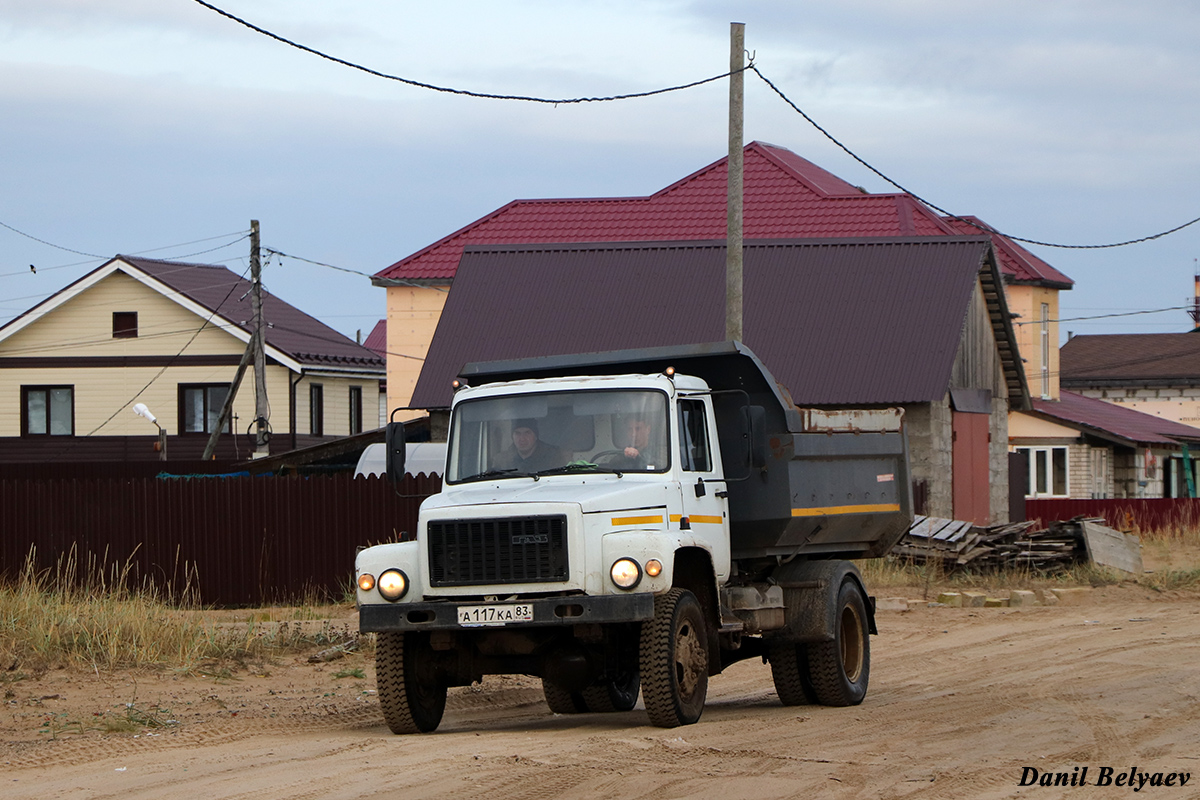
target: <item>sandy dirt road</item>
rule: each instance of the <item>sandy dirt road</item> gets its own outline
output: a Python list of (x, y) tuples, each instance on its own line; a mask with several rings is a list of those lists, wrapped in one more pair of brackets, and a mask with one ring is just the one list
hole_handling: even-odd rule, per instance
[[(650, 727), (641, 708), (624, 714), (557, 716), (548, 713), (537, 682), (526, 678), (489, 678), (479, 687), (452, 690), (445, 721), (433, 735), (396, 737), (387, 732), (374, 699), (373, 663), (362, 656), (315, 666), (300, 658), (223, 677), (134, 675), (103, 676), (57, 673), (5, 685), (10, 693), (0, 723), (0, 798), (65, 798), (394, 798), (477, 797), (501, 800), (556, 798), (815, 798), (1200, 797), (1200, 595), (1160, 595), (1129, 585), (1097, 590), (1081, 604), (1015, 609), (916, 608), (906, 613), (881, 613), (873, 646), (870, 691), (864, 704), (855, 708), (782, 707), (775, 696), (768, 667), (756, 661), (739, 663), (710, 682), (709, 703), (699, 724), (670, 730)], [(157, 708), (175, 724), (143, 733), (102, 734), (87, 727), (131, 702), (135, 709)], [(1138, 773), (1191, 774), (1186, 786), (1105, 787), (1095, 785), (1105, 767), (1124, 777), (1133, 767)], [(1086, 787), (1018, 786), (1026, 768), (1073, 774), (1087, 766)], [(366, 679), (344, 676), (359, 667)]]

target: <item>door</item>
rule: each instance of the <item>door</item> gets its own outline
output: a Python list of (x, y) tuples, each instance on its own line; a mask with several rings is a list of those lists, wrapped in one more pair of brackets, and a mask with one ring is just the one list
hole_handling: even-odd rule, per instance
[(718, 581), (727, 577), (730, 555), (727, 527), (728, 500), (716, 494), (726, 489), (726, 484), (718, 479), (724, 476), (717, 464), (718, 452), (715, 446), (715, 430), (710, 423), (710, 409), (701, 398), (679, 398), (678, 403), (678, 443), (677, 452), (681, 469), (682, 509), (694, 536), (710, 546)]
[(952, 457), (953, 507), (954, 518), (958, 520), (971, 521), (984, 527), (990, 523), (989, 414), (956, 411), (952, 411), (952, 434), (953, 438)]

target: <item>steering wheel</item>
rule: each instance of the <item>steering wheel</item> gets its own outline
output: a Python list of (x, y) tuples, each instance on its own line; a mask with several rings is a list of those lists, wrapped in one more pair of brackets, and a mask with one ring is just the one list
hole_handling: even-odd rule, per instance
[(625, 458), (626, 457), (623, 449), (610, 449), (597, 452), (591, 456), (591, 461), (598, 463), (600, 459)]

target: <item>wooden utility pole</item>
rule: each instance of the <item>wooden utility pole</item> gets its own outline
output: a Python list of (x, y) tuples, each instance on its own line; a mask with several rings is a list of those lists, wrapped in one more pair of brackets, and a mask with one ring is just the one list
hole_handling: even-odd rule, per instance
[(743, 116), (744, 94), (744, 23), (731, 23), (727, 196), (726, 320), (726, 340), (743, 340)]
[(269, 456), (267, 425), (269, 406), (267, 401), (264, 340), (265, 336), (262, 306), (260, 238), (259, 220), (252, 220), (250, 239), (251, 248), (250, 261), (252, 280), (251, 294), (253, 311), (254, 366), (255, 382), (255, 447), (254, 458)]

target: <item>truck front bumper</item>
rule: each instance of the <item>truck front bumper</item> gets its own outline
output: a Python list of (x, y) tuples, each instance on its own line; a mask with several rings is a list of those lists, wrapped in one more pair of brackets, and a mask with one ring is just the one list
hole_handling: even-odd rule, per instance
[(362, 605), (359, 609), (359, 632), (434, 630), (486, 630), (498, 627), (523, 628), (601, 623), (635, 622), (651, 619), (654, 613), (654, 594), (644, 592), (625, 595), (577, 596), (543, 598), (519, 601), (522, 605), (533, 606), (533, 617), (531, 621), (508, 622), (501, 626), (471, 626), (460, 624), (457, 611), (461, 606), (498, 605), (510, 605), (512, 601), (492, 604), (464, 603), (448, 601), (434, 602)]

